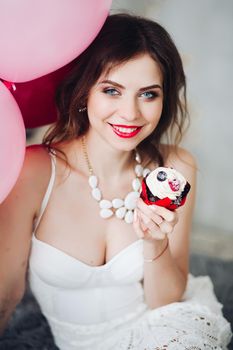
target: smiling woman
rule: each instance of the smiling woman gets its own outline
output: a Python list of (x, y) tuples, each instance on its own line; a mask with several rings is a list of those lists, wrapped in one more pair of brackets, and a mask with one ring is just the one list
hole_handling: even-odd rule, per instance
[[(72, 139), (78, 135), (83, 135), (88, 130), (90, 111), (85, 110), (80, 114), (76, 114), (81, 107), (87, 106), (87, 101), (91, 91), (100, 92), (102, 87), (104, 93), (116, 98), (121, 97), (122, 102), (128, 101), (126, 108), (135, 108), (147, 101), (157, 106), (157, 100), (162, 103), (161, 117), (156, 128), (143, 142), (138, 144), (139, 149), (162, 164), (165, 156), (161, 154), (161, 138), (166, 132), (172, 134), (172, 140), (177, 142), (181, 140), (183, 127), (188, 121), (188, 117), (186, 105), (186, 90), (185, 77), (180, 56), (168, 33), (158, 24), (152, 21), (140, 18), (136, 24), (133, 16), (123, 15), (109, 16), (103, 28), (98, 37), (77, 59), (76, 67), (59, 89), (57, 96), (57, 101), (60, 117), (56, 127), (46, 137), (44, 143), (48, 146), (55, 141), (60, 142), (68, 138)], [(138, 102), (132, 100), (132, 95), (138, 92)], [(133, 112), (128, 118), (135, 118), (135, 111), (124, 111), (128, 113)], [(129, 121), (119, 125), (130, 125)], [(132, 67), (126, 64), (130, 60)], [(116, 102), (105, 100), (110, 104)], [(118, 81), (118, 74), (122, 80)], [(153, 110), (148, 105), (147, 109)], [(67, 111), (70, 117), (67, 118)], [(131, 99), (127, 99), (130, 94)]]
[(154, 131), (160, 119), (163, 106), (163, 90), (162, 92), (163, 79), (161, 71), (158, 64), (151, 58), (149, 54), (138, 55), (133, 59), (113, 68), (108, 72), (103, 72), (98, 80), (89, 92), (87, 105), (90, 127), (86, 137), (92, 137), (96, 134), (110, 146), (120, 150), (133, 150)]
[[(178, 147), (175, 141), (172, 145), (162, 144), (162, 137), (178, 128), (177, 141), (182, 135), (184, 123), (187, 119), (184, 72), (179, 54), (169, 35), (159, 24), (144, 18), (120, 14), (108, 17), (102, 29), (94, 41), (76, 60), (73, 70), (60, 86), (57, 94), (58, 120), (45, 137), (43, 144), (28, 148), (24, 167), (16, 186), (1, 207), (0, 214), (1, 239), (0, 246), (0, 264), (1, 282), (0, 297), (1, 329), (5, 324), (15, 305), (23, 295), (28, 261), (30, 287), (50, 325), (56, 344), (61, 350), (94, 349), (99, 350), (202, 349), (225, 349), (230, 337), (230, 326), (222, 315), (221, 306), (217, 301), (209, 278), (195, 278), (189, 274), (189, 235), (195, 195), (195, 161), (189, 152)], [(181, 173), (191, 186), (191, 191), (184, 206), (176, 211), (154, 205), (149, 206), (139, 199), (143, 179), (157, 166), (172, 167)], [(181, 186), (180, 177), (174, 178), (170, 190), (174, 192)], [(6, 275), (4, 266), (8, 267)]]

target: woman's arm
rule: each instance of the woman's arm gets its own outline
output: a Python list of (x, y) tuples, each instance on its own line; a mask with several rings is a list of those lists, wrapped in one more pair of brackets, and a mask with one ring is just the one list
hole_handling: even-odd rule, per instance
[[(144, 283), (145, 299), (148, 305), (151, 309), (173, 302), (180, 301), (185, 289), (186, 285), (189, 268), (189, 236), (194, 205), (195, 197), (196, 171), (196, 165), (193, 157), (186, 150), (178, 149), (178, 153), (172, 152), (168, 158), (166, 166), (170, 166), (182, 173), (191, 185), (191, 190), (187, 197), (185, 205), (174, 212), (164, 208), (156, 206), (148, 206), (140, 199), (138, 203), (136, 219), (134, 222), (134, 227), (139, 237), (144, 238), (144, 256), (146, 261), (158, 256), (158, 258), (150, 262), (144, 262)], [(167, 238), (169, 241), (167, 247)]]
[(20, 175), (14, 187), (6, 199), (0, 206), (0, 333), (2, 333), (13, 310), (24, 294), (26, 281), (26, 274), (30, 249), (32, 227), (34, 218), (42, 197), (42, 192), (45, 188), (45, 181), (40, 180), (42, 159), (44, 160), (44, 156), (41, 151), (32, 147), (27, 151), (23, 167)]

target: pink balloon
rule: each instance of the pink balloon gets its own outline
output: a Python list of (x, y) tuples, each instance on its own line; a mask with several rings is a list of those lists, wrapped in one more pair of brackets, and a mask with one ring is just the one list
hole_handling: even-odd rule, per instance
[(21, 113), (19, 108), (16, 102), (10, 92), (5, 86), (4, 84), (0, 82), (0, 203), (5, 199), (14, 185), (17, 179), (21, 169), (23, 163), (25, 150), (25, 129)]
[(108, 14), (112, 0), (40, 0), (36, 1), (28, 0), (0, 0), (0, 7), (1, 18), (0, 23), (0, 46), (1, 50), (0, 59), (0, 78), (14, 82), (25, 82), (40, 77), (58, 69), (68, 63), (80, 54), (91, 43), (98, 33), (102, 26)]

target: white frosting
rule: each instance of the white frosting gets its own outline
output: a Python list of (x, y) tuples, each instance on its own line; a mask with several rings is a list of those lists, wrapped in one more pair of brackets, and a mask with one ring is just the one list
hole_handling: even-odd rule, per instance
[[(167, 197), (173, 200), (175, 200), (183, 191), (186, 184), (186, 179), (179, 172), (172, 168), (160, 167), (158, 167), (149, 174), (146, 179), (146, 183), (149, 189), (153, 195), (161, 199)], [(157, 177), (158, 173), (162, 171), (166, 173), (167, 174), (167, 178), (163, 181), (159, 181)]]

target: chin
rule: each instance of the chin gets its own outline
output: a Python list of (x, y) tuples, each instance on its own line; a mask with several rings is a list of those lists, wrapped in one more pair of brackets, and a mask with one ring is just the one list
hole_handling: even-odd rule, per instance
[[(144, 133), (140, 135), (130, 138), (122, 138), (115, 135), (109, 134), (107, 136), (107, 133), (105, 138), (103, 134), (101, 136), (105, 141), (108, 144), (115, 150), (123, 151), (128, 152), (135, 150), (141, 142), (143, 142), (150, 134), (147, 129), (147, 132), (144, 131)], [(153, 132), (153, 131), (154, 130), (150, 131)]]
[(109, 142), (110, 145), (111, 143), (112, 148), (114, 148), (116, 150), (128, 152), (135, 150), (137, 147), (142, 141), (143, 140), (137, 140), (139, 141), (133, 140), (129, 140), (125, 141), (124, 139), (124, 142), (119, 141), (117, 142)]

